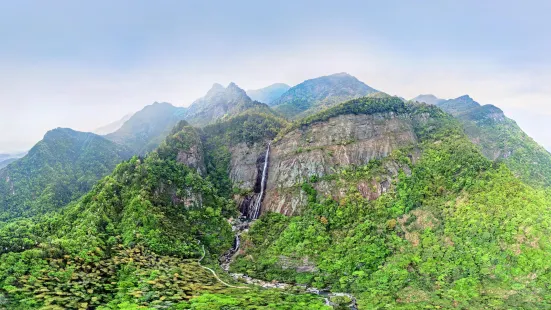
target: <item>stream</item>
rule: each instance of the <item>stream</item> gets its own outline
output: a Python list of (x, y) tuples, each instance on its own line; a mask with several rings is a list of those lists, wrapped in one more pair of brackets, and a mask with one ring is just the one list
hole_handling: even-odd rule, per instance
[[(326, 305), (336, 307), (338, 305), (331, 301), (331, 297), (348, 297), (351, 301), (347, 308), (353, 310), (357, 310), (357, 304), (356, 299), (352, 294), (330, 292), (329, 290), (275, 281), (268, 282), (260, 279), (256, 279), (244, 274), (229, 273), (230, 264), (239, 252), (241, 241), (240, 237), (243, 232), (247, 232), (251, 224), (258, 218), (261, 213), (262, 203), (265, 193), (266, 185), (269, 169), (269, 159), (271, 143), (268, 143), (265, 154), (257, 159), (257, 174), (254, 193), (244, 199), (240, 206), (241, 216), (236, 219), (230, 219), (230, 221), (235, 237), (233, 246), (220, 258), (220, 267), (235, 280), (242, 281), (248, 284), (255, 285), (265, 288), (276, 289), (280, 289), (297, 288), (308, 293), (324, 296)], [(213, 270), (203, 267), (209, 270), (223, 283), (231, 287), (236, 287), (227, 284), (219, 279)]]
[(239, 236), (243, 233), (248, 231), (249, 227), (254, 221), (243, 216), (237, 219), (230, 220), (235, 236), (233, 247), (225, 253), (221, 258), (220, 267), (226, 272), (236, 281), (241, 281), (247, 284), (254, 285), (269, 289), (282, 289), (297, 288), (306, 292), (319, 295), (325, 297), (325, 304), (329, 306), (338, 306), (330, 300), (333, 297), (348, 297), (351, 301), (347, 308), (353, 310), (358, 310), (356, 299), (352, 294), (347, 293), (331, 292), (326, 289), (320, 289), (303, 285), (292, 284), (276, 281), (265, 281), (260, 279), (256, 279), (244, 274), (236, 273), (229, 273), (229, 268), (236, 255), (238, 254), (241, 241)]

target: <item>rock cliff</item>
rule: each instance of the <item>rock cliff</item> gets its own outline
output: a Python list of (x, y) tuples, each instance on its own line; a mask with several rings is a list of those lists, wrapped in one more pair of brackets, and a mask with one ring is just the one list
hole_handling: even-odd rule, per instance
[[(263, 204), (263, 211), (273, 211), (289, 215), (300, 213), (300, 207), (306, 203), (307, 196), (300, 188), (301, 183), (312, 178), (318, 178), (335, 173), (338, 169), (350, 166), (367, 164), (371, 159), (380, 159), (389, 155), (393, 150), (415, 145), (418, 139), (415, 133), (414, 122), (419, 121), (408, 114), (398, 114), (392, 112), (387, 113), (368, 115), (342, 115), (331, 118), (327, 121), (313, 124), (304, 128), (295, 129), (287, 134), (273, 145), (270, 157), (267, 191)], [(360, 191), (365, 195), (372, 195), (377, 196), (387, 189), (390, 183), (390, 176), (397, 174), (400, 168), (395, 165), (388, 164), (389, 178), (374, 183), (368, 180), (358, 185)], [(317, 188), (323, 194), (338, 195), (339, 190), (334, 182), (330, 181), (317, 182)]]

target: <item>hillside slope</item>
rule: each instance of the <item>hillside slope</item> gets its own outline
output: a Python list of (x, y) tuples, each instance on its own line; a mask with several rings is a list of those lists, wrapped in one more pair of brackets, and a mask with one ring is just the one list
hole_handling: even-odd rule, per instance
[(201, 153), (197, 131), (181, 121), (158, 149), (144, 158), (135, 157), (117, 166), (113, 173), (103, 179), (86, 195), (60, 212), (51, 213), (48, 217), (13, 222), (0, 227), (0, 305), (12, 309), (96, 309), (139, 309), (143, 308), (198, 309), (221, 309), (231, 307), (238, 309), (265, 307), (269, 309), (326, 309), (321, 298), (310, 294), (294, 294), (277, 290), (263, 290), (253, 287), (228, 287), (218, 280), (209, 270), (202, 267), (198, 260), (215, 268), (218, 256), (232, 246), (233, 234), (226, 218), (237, 214), (233, 201), (218, 195), (214, 185), (197, 174), (197, 169), (188, 167), (184, 154)]
[(197, 100), (190, 105), (186, 111), (185, 118), (191, 125), (202, 127), (232, 116), (253, 108), (269, 111), (269, 107), (265, 104), (253, 101), (246, 93), (243, 89), (239, 88), (235, 83), (230, 83), (226, 89), (221, 84), (214, 84), (204, 97)]
[(156, 103), (147, 106), (133, 115), (116, 131), (105, 136), (108, 139), (119, 144), (124, 145), (131, 149), (135, 155), (143, 155), (155, 149), (160, 144), (175, 125), (184, 118), (185, 108), (177, 107), (165, 102), (161, 103)]
[[(345, 103), (296, 124), (284, 131), (274, 144), (269, 175), (275, 181), (287, 166), (277, 162), (301, 163), (287, 170), (297, 177), (284, 182), (273, 182), (272, 193), (292, 193), (282, 207), (276, 205), (280, 198), (270, 199), (268, 193), (262, 207), (264, 215), (241, 237), (242, 246), (238, 257), (231, 270), (269, 281), (276, 280), (330, 288), (336, 291), (347, 291), (356, 295), (360, 309), (415, 309), (424, 308), (505, 309), (516, 308), (533, 309), (551, 307), (547, 289), (551, 283), (551, 212), (551, 197), (549, 192), (524, 185), (506, 166), (488, 160), (468, 138), (459, 122), (434, 106), (405, 104), (398, 100), (359, 99)], [(381, 151), (376, 156), (356, 155), (354, 145), (378, 137), (377, 133), (383, 133), (392, 141), (402, 141), (385, 150), (388, 140), (373, 149)], [(291, 212), (293, 199), (303, 201), (299, 212)], [(329, 127), (336, 132), (336, 141), (327, 140)], [(315, 169), (319, 156), (326, 164), (320, 169)], [(285, 145), (294, 145), (285, 153), (276, 149)], [(355, 129), (363, 125), (372, 130)], [(357, 134), (370, 132), (359, 139)]]
[(309, 115), (347, 100), (366, 96), (378, 91), (363, 83), (354, 77), (346, 73), (338, 73), (331, 75), (307, 80), (291, 88), (283, 94), (271, 104), (276, 111), (292, 119), (297, 119)]
[(277, 83), (260, 89), (252, 90), (247, 90), (247, 95), (253, 100), (265, 103), (269, 105), (280, 97), (280, 96), (291, 88), (289, 85), (282, 83)]
[(0, 171), (0, 221), (22, 216), (26, 217), (57, 209), (87, 192), (100, 179), (112, 171), (116, 165), (131, 156), (131, 152), (126, 148), (95, 134), (79, 132), (68, 129), (58, 128), (47, 133), (42, 140), (33, 147), (26, 156), (18, 160)]
[(502, 110), (492, 105), (481, 105), (468, 96), (463, 96), (458, 98), (445, 101), (437, 104), (440, 108), (456, 117), (462, 124), (466, 133), (472, 142), (480, 146), (484, 155), (490, 159), (505, 162), (513, 172), (528, 184), (538, 186), (551, 186), (551, 154), (530, 137), (517, 125), (515, 121), (505, 116)]

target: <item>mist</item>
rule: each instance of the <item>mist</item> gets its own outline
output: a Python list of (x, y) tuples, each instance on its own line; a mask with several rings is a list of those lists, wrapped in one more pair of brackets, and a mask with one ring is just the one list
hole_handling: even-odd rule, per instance
[[(316, 10), (311, 9), (315, 2), (288, 3), (280, 2), (267, 5), (244, 1), (231, 4), (220, 2), (216, 11), (199, 4), (164, 1), (159, 5), (119, 1), (115, 4), (102, 1), (84, 6), (57, 0), (49, 6), (31, 0), (27, 3), (1, 4), (0, 85), (0, 153), (26, 150), (40, 140), (46, 131), (58, 127), (67, 127), (82, 131), (92, 131), (156, 101), (165, 101), (177, 106), (187, 106), (206, 93), (213, 83), (235, 83), (244, 89), (256, 89), (278, 82), (295, 85), (306, 79), (346, 71), (377, 90), (409, 99), (421, 94), (431, 93), (441, 98), (453, 98), (467, 94), (482, 104), (493, 104), (499, 107), (539, 143), (551, 150), (551, 124), (546, 121), (551, 115), (551, 44), (547, 39), (551, 23), (544, 16), (549, 4), (536, 1), (522, 5), (501, 2), (464, 5), (433, 1), (432, 9), (403, 3), (349, 2), (336, 6), (329, 2), (316, 2)], [(458, 26), (453, 22), (469, 14), (469, 22)], [(526, 21), (521, 13), (530, 11), (532, 18)]]

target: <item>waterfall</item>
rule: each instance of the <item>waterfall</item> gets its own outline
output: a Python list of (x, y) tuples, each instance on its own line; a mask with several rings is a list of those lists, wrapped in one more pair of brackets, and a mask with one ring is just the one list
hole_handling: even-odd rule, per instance
[(265, 154), (264, 162), (264, 166), (262, 172), (261, 187), (260, 194), (256, 197), (256, 201), (255, 201), (251, 219), (257, 219), (259, 215), (264, 194), (266, 183), (266, 178), (268, 173), (268, 169), (269, 155), (271, 143), (269, 143)]

